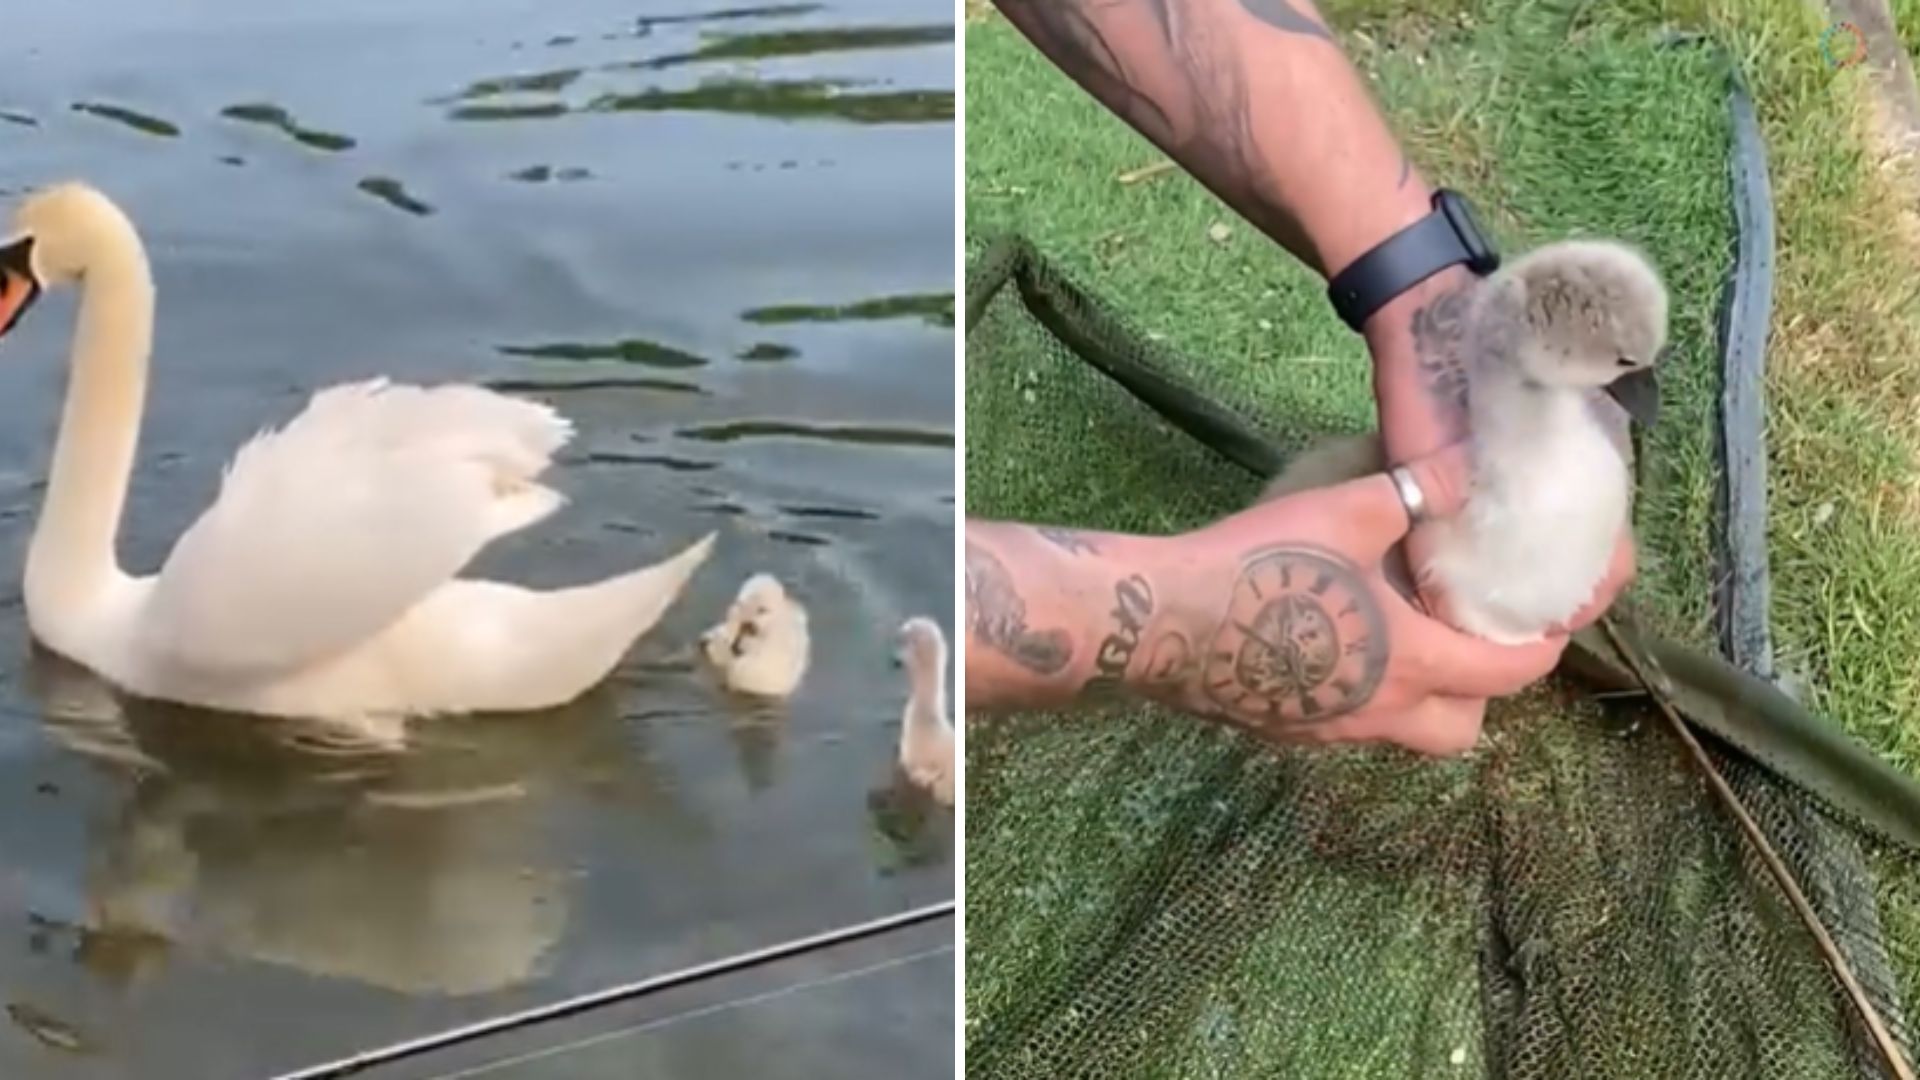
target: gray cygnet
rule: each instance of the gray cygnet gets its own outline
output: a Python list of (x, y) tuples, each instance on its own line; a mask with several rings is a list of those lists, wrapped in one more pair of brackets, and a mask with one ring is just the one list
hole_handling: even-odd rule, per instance
[[(1651, 370), (1665, 346), (1669, 304), (1666, 290), (1646, 256), (1622, 244), (1603, 241), (1566, 241), (1536, 249), (1496, 273), (1474, 297), (1466, 320), (1467, 403), (1474, 460), (1473, 484), (1464, 510), (1435, 524), (1432, 556), (1420, 573), (1448, 598), (1448, 615), (1460, 628), (1499, 643), (1527, 643), (1573, 616), (1593, 597), (1628, 519), (1632, 487), (1628, 463), (1606, 421), (1592, 406), (1592, 391)], [(1262, 493), (1263, 501), (1381, 471), (1386, 463), (1377, 435), (1331, 440), (1301, 455)]]

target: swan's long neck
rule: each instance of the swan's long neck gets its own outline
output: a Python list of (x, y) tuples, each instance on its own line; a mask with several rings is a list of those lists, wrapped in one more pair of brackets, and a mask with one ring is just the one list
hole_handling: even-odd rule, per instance
[(25, 584), (27, 609), (37, 629), (81, 616), (110, 586), (126, 579), (117, 562), (116, 539), (132, 471), (143, 407), (154, 314), (154, 293), (147, 261), (138, 239), (124, 222), (90, 222), (84, 233), (93, 243), (81, 282), (82, 291), (65, 401), (42, 511), (29, 548)]
[(904, 722), (910, 733), (930, 734), (944, 729), (948, 725), (945, 686), (945, 658), (943, 653), (937, 662), (915, 665), (910, 676), (910, 694)]

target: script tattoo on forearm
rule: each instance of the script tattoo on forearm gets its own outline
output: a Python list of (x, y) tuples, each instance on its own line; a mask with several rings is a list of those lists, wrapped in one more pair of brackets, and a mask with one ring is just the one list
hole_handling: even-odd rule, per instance
[(1336, 553), (1306, 546), (1283, 546), (1258, 550), (1247, 558), (1231, 592), (1228, 607), (1206, 647), (1200, 675), (1205, 696), (1241, 722), (1268, 728), (1322, 723), (1364, 707), (1373, 696), (1385, 675), (1389, 653), (1387, 620), (1361, 571)]
[(1188, 636), (1179, 630), (1170, 630), (1159, 636), (1152, 647), (1141, 679), (1148, 687), (1163, 687), (1181, 683), (1189, 677), (1194, 667), (1193, 648)]
[(969, 631), (980, 643), (995, 649), (1030, 671), (1042, 675), (1053, 675), (1065, 668), (1072, 656), (1072, 644), (1067, 634), (1059, 629), (1036, 631), (1027, 626), (1025, 604), (1004, 564), (992, 553), (970, 541), (965, 546), (965, 585), (966, 617)]
[(1095, 673), (1082, 691), (1103, 692), (1116, 689), (1122, 685), (1140, 644), (1142, 632), (1155, 607), (1154, 595), (1150, 583), (1142, 576), (1134, 573), (1115, 584), (1115, 603), (1111, 613), (1115, 628), (1100, 643), (1095, 658)]
[(1432, 402), (1445, 419), (1456, 438), (1465, 435), (1468, 383), (1467, 341), (1470, 308), (1470, 284), (1438, 295), (1412, 313), (1411, 324), (1415, 352), (1422, 384)]
[(1064, 551), (1072, 555), (1097, 554), (1099, 548), (1083, 534), (1074, 530), (1056, 527), (1040, 526), (1034, 528), (1035, 533), (1045, 540)]

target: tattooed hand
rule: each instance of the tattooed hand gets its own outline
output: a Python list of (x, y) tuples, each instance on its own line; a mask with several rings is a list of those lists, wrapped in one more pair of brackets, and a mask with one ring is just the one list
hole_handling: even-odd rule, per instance
[[(970, 604), (977, 552), (1004, 572), (999, 612), (1017, 608), (1024, 633), (1034, 624), (1051, 627), (1072, 657), (1045, 677), (1017, 656), (1004, 622), (967, 616), (973, 634), (967, 654), (968, 708), (1059, 705), (1090, 691), (1121, 687), (1199, 715), (1288, 741), (1390, 741), (1430, 754), (1462, 751), (1477, 741), (1485, 699), (1515, 692), (1551, 671), (1565, 645), (1564, 636), (1520, 648), (1493, 645), (1432, 620), (1400, 597), (1383, 573), (1383, 559), (1408, 530), (1407, 517), (1388, 478), (1377, 475), (1268, 502), (1193, 533), (1164, 538), (1037, 530), (1019, 525), (968, 522)], [(1468, 484), (1466, 454), (1457, 446), (1410, 465), (1437, 516), (1456, 511)]]

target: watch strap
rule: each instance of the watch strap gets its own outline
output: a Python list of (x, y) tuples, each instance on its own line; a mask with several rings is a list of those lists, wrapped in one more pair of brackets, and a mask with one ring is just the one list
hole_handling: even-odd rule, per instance
[(1434, 194), (1429, 214), (1378, 244), (1333, 277), (1328, 286), (1329, 298), (1341, 318), (1358, 332), (1374, 312), (1399, 295), (1442, 270), (1463, 262), (1477, 274), (1486, 275), (1499, 267), (1499, 257), (1480, 232), (1463, 197), (1444, 188)]

